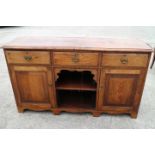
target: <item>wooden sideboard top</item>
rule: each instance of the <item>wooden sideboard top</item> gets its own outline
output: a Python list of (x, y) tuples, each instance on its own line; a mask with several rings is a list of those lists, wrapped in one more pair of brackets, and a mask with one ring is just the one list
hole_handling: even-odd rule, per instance
[(39, 49), (59, 49), (59, 50), (63, 49), (70, 50), (68, 49), (82, 50), (101, 51), (118, 51), (137, 52), (152, 52), (152, 49), (147, 44), (142, 41), (134, 39), (122, 39), (102, 38), (90, 38), (82, 37), (84, 38), (76, 37), (77, 38), (69, 37), (47, 37), (41, 36), (43, 37), (23, 37), (17, 38), (11, 42), (8, 43), (3, 46), (4, 49), (30, 49), (28, 50)]

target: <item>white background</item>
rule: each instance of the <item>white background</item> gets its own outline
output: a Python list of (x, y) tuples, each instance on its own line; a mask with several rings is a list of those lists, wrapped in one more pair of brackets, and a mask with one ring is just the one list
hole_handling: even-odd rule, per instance
[(1, 131), (0, 138), (0, 154), (5, 155), (58, 155), (62, 154), (69, 155), (112, 155), (110, 154), (117, 155), (155, 155), (154, 146), (154, 141), (155, 135), (154, 131), (150, 130), (114, 130), (116, 129), (110, 130), (84, 130), (86, 129), (80, 130), (72, 130), (68, 129), (56, 130), (55, 129), (51, 130), (22, 130), (16, 129), (18, 130), (9, 130)]
[(69, 26), (67, 25), (74, 26), (92, 26), (96, 25), (100, 26), (107, 25), (107, 26), (112, 25), (124, 25), (128, 26), (139, 25), (146, 25), (150, 26), (155, 24), (155, 4), (154, 0), (0, 0), (0, 25), (20, 25), (27, 26), (31, 25), (36, 26), (47, 26), (47, 25), (51, 26), (55, 25), (56, 26), (64, 25)]
[[(155, 0), (82, 0), (13, 0), (0, 0), (0, 26), (71, 26), (155, 26)], [(101, 155), (117, 154), (122, 155), (136, 155), (145, 154), (150, 155), (155, 154), (155, 134), (154, 130), (19, 130), (0, 130), (0, 154), (3, 155), (32, 155), (55, 155), (59, 154), (74, 155), (90, 154)]]

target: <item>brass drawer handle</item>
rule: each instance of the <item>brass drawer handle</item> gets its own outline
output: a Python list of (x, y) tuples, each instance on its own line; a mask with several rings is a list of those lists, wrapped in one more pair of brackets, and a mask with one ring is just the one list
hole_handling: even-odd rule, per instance
[(128, 64), (128, 58), (124, 56), (124, 57), (121, 58), (120, 61), (122, 64)]
[(50, 83), (49, 82), (48, 86), (51, 87), (54, 85)]
[(79, 62), (79, 57), (78, 53), (74, 53), (73, 57), (72, 58), (72, 62), (77, 63)]
[(32, 60), (32, 56), (24, 56), (24, 58), (27, 62), (28, 61)]

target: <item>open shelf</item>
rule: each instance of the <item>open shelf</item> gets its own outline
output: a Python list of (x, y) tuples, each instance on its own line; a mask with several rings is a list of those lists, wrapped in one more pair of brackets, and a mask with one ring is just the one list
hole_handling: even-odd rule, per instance
[(59, 90), (81, 90), (96, 91), (96, 83), (93, 79), (93, 76), (95, 76), (90, 73), (92, 72), (86, 71), (79, 72), (75, 71), (72, 71), (62, 70), (60, 74), (59, 72), (59, 77), (56, 82), (56, 89)]
[(84, 82), (83, 82), (76, 80), (71, 79), (71, 80), (68, 79), (61, 82), (58, 82), (56, 85), (56, 89), (65, 90), (83, 90), (96, 91), (96, 86), (87, 82), (88, 81)]
[(88, 91), (78, 91), (62, 90), (57, 90), (57, 99), (58, 107), (61, 108), (76, 108), (89, 109), (93, 109), (95, 108), (96, 98), (96, 92)]

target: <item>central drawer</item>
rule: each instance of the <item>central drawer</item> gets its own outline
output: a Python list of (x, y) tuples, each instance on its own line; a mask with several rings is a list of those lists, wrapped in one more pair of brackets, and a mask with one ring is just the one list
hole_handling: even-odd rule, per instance
[(84, 66), (82, 65), (87, 66), (97, 66), (98, 64), (98, 53), (94, 53), (88, 52), (89, 53), (77, 52), (53, 52), (53, 61), (55, 65), (80, 65)]

